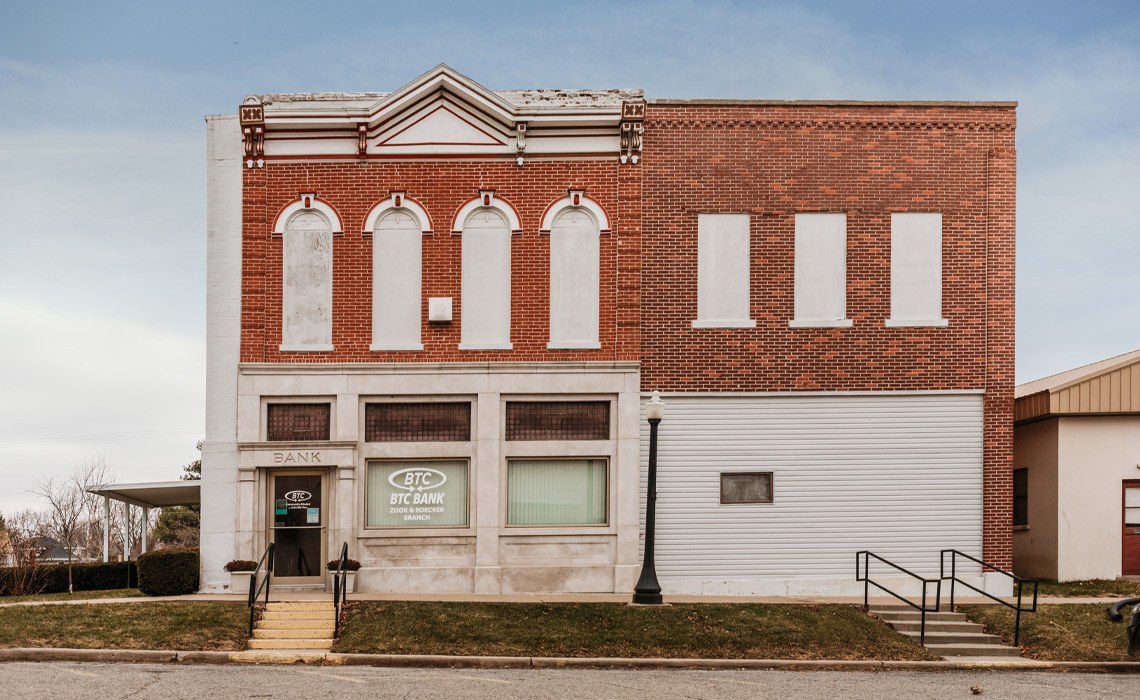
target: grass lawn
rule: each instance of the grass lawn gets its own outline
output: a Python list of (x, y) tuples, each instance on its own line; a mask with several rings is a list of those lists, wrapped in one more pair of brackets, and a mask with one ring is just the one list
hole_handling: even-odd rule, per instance
[(34, 601), (81, 600), (87, 600), (105, 598), (115, 598), (138, 597), (144, 595), (136, 588), (126, 588), (122, 589), (88, 591), (78, 591), (71, 595), (67, 593), (55, 593), (15, 596), (6, 596), (0, 597), (0, 604)]
[(683, 604), (657, 609), (637, 608), (615, 603), (553, 603), (357, 602), (347, 607), (345, 624), (333, 651), (351, 653), (601, 657), (840, 659), (936, 659), (926, 651), (854, 607), (747, 604)]
[(248, 630), (248, 608), (242, 604), (193, 602), (141, 602), (135, 603), (16, 606), (0, 608), (0, 647), (26, 647), (233, 651), (245, 649)]
[[(1041, 580), (1039, 586), (1039, 595), (1067, 597), (1140, 597), (1140, 581), (1092, 579), (1083, 581), (1063, 582)], [(1023, 594), (1032, 595), (1032, 585), (1024, 585)]]
[[(1110, 622), (1106, 615), (1107, 604), (1042, 604), (1036, 613), (1022, 613), (1020, 643), (1025, 657), (1041, 660), (1054, 661), (1135, 661), (1127, 655), (1126, 627), (1132, 609), (1126, 606), (1122, 611), (1126, 619), (1120, 623)], [(958, 607), (973, 621), (982, 623), (987, 633), (1002, 635), (1004, 644), (1013, 644), (1015, 612), (1000, 605)]]

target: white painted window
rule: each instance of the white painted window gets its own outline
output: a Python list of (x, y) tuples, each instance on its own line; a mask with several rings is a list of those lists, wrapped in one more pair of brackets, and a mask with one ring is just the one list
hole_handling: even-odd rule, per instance
[(712, 328), (755, 327), (755, 321), (750, 319), (750, 216), (746, 214), (698, 214), (698, 316), (691, 326), (698, 328)]
[(485, 207), (476, 210), (466, 219), (462, 232), (462, 253), (460, 317), (461, 329), (460, 350), (511, 349), (510, 335), (511, 249), (511, 232), (506, 218), (496, 209)]
[(550, 340), (548, 347), (554, 349), (600, 349), (599, 330), (600, 247), (598, 224), (586, 209), (565, 209), (555, 220), (550, 232)]
[(846, 213), (800, 213), (795, 215), (794, 290), (794, 319), (788, 324), (792, 327), (850, 327), (853, 323), (846, 318), (846, 260), (847, 228)]
[(891, 317), (886, 322), (886, 326), (945, 326), (948, 322), (942, 318), (942, 215), (938, 213), (891, 213)]
[(287, 222), (283, 236), (283, 310), (282, 351), (333, 351), (331, 338), (332, 326), (332, 227), (325, 215), (313, 208), (296, 212)]
[(382, 351), (422, 350), (421, 338), (422, 228), (420, 221), (409, 211), (402, 209), (392, 209), (381, 216), (376, 225), (373, 237), (373, 257), (372, 350)]

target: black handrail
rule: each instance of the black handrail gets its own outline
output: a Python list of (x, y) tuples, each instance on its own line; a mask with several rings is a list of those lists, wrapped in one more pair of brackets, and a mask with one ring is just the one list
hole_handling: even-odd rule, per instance
[[(926, 613), (931, 612), (938, 612), (940, 607), (941, 585), (941, 579), (927, 579), (891, 562), (880, 556), (865, 550), (856, 553), (856, 580), (865, 582), (864, 603), (865, 610), (869, 610), (869, 586), (873, 585), (921, 612), (920, 635), (920, 644), (925, 646), (925, 635)], [(915, 603), (887, 588), (881, 584), (871, 580), (869, 572), (869, 562), (871, 557), (894, 568), (922, 582), (922, 605)], [(936, 583), (935, 604), (934, 609), (928, 609), (927, 602), (927, 587), (929, 583)], [(860, 578), (860, 556), (863, 560), (863, 576)]]
[[(954, 549), (941, 550), (940, 557), (940, 572), (942, 579), (951, 579), (950, 596), (950, 609), (954, 610), (955, 585), (959, 583), (984, 596), (1016, 611), (1014, 645), (1019, 646), (1020, 621), (1022, 612), (1033, 613), (1037, 611), (1039, 579), (1023, 579), (1009, 572), (987, 563), (975, 557)], [(1003, 575), (1010, 577), (1017, 585), (1017, 601), (1016, 605), (991, 594), (957, 577), (956, 570), (956, 559), (960, 556)], [(1022, 603), (1023, 592), (1021, 587), (1027, 583), (1033, 583), (1033, 603), (1031, 608), (1023, 608)], [(951, 553), (951, 576), (945, 576), (945, 557), (946, 553)]]
[[(256, 600), (262, 589), (265, 588), (265, 604), (268, 605), (269, 591), (269, 586), (274, 564), (274, 554), (275, 544), (271, 542), (266, 549), (258, 563), (251, 577), (248, 600), (249, 612), (249, 636), (253, 635), (255, 608)], [(266, 565), (264, 578), (259, 584), (258, 575), (264, 563)]]
[(346, 541), (342, 545), (340, 560), (333, 577), (334, 599), (335, 618), (334, 625), (334, 638), (339, 636), (339, 628), (342, 604), (347, 604), (347, 572), (348, 546)]

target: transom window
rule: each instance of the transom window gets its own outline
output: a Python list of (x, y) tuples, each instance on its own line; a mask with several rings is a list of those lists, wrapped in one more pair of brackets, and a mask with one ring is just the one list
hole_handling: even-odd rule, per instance
[(587, 402), (507, 402), (506, 407), (506, 437), (507, 441), (538, 440), (608, 440), (610, 436), (610, 403), (606, 401), (591, 401)]
[(330, 404), (303, 404), (267, 404), (267, 441), (322, 441), (330, 439), (331, 408)]

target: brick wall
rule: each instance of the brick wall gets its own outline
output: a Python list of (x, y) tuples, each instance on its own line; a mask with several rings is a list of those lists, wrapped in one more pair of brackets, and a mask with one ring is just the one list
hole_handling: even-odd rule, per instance
[[(1014, 108), (655, 105), (647, 111), (642, 180), (642, 382), (644, 390), (681, 391), (900, 390), (985, 389), (984, 470), (984, 556), (998, 567), (1011, 565), (1011, 453), (1014, 313)], [(755, 329), (693, 329), (697, 311), (697, 214), (703, 212), (751, 214), (751, 306)], [(793, 329), (794, 214), (815, 211), (847, 212), (847, 313), (853, 328)], [(888, 328), (883, 324), (890, 314), (890, 214), (901, 210), (943, 213), (943, 316), (950, 322), (946, 328)]]
[[(637, 325), (626, 301), (624, 323), (617, 318), (619, 291), (618, 272), (638, 265), (638, 259), (626, 260), (618, 241), (636, 226), (636, 212), (626, 216), (617, 194), (619, 166), (615, 159), (603, 161), (528, 162), (521, 168), (507, 161), (421, 162), (269, 162), (263, 170), (246, 170), (244, 187), (243, 304), (242, 362), (270, 362), (612, 361), (637, 359)], [(281, 342), (282, 240), (270, 237), (276, 215), (302, 192), (314, 192), (339, 213), (345, 234), (333, 242), (333, 353), (282, 353), (277, 349)], [(601, 235), (600, 350), (549, 350), (549, 236), (538, 232), (543, 212), (572, 188), (583, 189), (607, 211), (614, 233)], [(435, 233), (423, 239), (422, 352), (371, 352), (372, 271), (372, 239), (361, 237), (364, 216), (392, 190), (404, 190), (429, 212)], [(517, 209), (524, 231), (511, 239), (511, 351), (457, 351), (463, 313), (461, 293), (461, 237), (450, 234), (453, 216), (482, 189), (491, 189)], [(453, 298), (453, 322), (446, 324), (428, 324), (426, 307), (429, 296)]]

